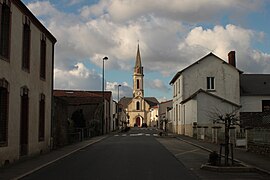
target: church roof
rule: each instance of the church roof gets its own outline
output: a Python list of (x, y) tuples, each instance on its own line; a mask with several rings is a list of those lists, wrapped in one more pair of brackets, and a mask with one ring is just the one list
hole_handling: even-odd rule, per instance
[(154, 97), (146, 97), (144, 98), (145, 100), (150, 106), (151, 107), (155, 106), (159, 104), (158, 100)]

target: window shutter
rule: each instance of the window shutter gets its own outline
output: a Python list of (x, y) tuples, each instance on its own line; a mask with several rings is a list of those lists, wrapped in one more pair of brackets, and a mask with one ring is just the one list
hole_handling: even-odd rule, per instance
[(11, 19), (10, 6), (9, 8), (8, 4), (2, 4), (1, 21), (1, 36), (0, 54), (6, 58), (9, 58), (9, 41), (10, 35), (10, 17)]
[(8, 92), (6, 88), (0, 87), (0, 144), (5, 144), (7, 141), (7, 121), (8, 105)]

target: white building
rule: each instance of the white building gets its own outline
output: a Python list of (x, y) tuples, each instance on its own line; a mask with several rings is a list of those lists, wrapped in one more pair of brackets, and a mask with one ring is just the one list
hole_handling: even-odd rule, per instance
[(249, 126), (250, 127), (266, 127), (266, 126), (270, 127), (270, 75), (268, 74), (241, 74), (240, 79), (241, 106), (242, 104), (240, 115), (243, 127)]
[(173, 121), (172, 125), (174, 134), (175, 133), (191, 136), (193, 135), (193, 125), (202, 126), (207, 126), (212, 125), (213, 116), (221, 112), (224, 113), (229, 113), (240, 107), (240, 94), (239, 75), (241, 72), (235, 66), (235, 52), (231, 51), (229, 54), (229, 64), (212, 53), (209, 54), (177, 73), (173, 78), (170, 83), (173, 87)]
[(45, 28), (20, 0), (0, 0), (0, 82), (0, 165), (11, 162), (23, 156), (38, 154), (49, 150), (50, 146), (51, 128), (51, 106), (53, 78), (54, 45), (56, 41), (55, 37)]

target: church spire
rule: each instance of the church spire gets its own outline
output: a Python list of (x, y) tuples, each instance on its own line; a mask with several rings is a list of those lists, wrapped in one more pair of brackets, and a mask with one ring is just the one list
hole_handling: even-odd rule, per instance
[(135, 69), (136, 68), (141, 68), (141, 56), (140, 56), (139, 43), (138, 45), (136, 59)]

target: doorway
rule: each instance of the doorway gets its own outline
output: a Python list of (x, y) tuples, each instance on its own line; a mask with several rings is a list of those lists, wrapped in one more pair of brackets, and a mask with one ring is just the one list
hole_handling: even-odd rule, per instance
[(141, 125), (141, 118), (139, 117), (136, 118), (136, 123), (139, 128)]

